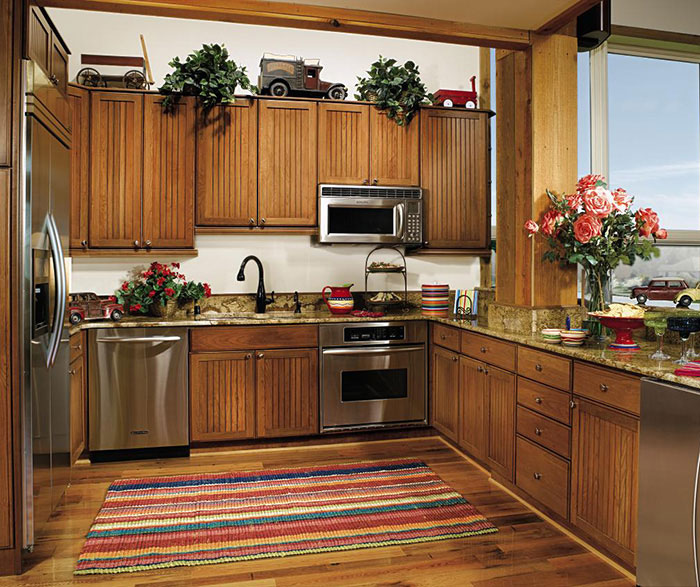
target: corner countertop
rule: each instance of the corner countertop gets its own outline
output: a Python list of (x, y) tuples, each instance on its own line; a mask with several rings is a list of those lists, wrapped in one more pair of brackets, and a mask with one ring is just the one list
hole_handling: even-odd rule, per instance
[[(423, 320), (447, 325), (546, 351), (555, 354), (620, 370), (637, 375), (649, 377), (700, 389), (700, 378), (683, 377), (672, 374), (677, 367), (670, 361), (658, 362), (648, 358), (657, 345), (647, 341), (638, 341), (642, 350), (631, 353), (623, 353), (607, 349), (607, 344), (588, 342), (583, 347), (570, 347), (545, 342), (540, 336), (509, 333), (478, 325), (471, 321), (461, 321), (450, 318), (425, 317), (418, 311), (389, 315), (379, 318), (363, 318), (340, 315), (332, 316), (327, 311), (298, 314), (287, 312), (272, 312), (261, 315), (243, 312), (239, 314), (214, 316), (203, 316), (197, 319), (185, 318), (127, 317), (118, 322), (104, 321), (90, 321), (71, 327), (71, 334), (82, 330), (99, 328), (168, 327), (248, 326), (256, 325), (315, 324), (346, 322), (367, 322), (413, 320)], [(667, 352), (673, 356), (678, 356), (680, 352), (677, 346), (667, 344)]]

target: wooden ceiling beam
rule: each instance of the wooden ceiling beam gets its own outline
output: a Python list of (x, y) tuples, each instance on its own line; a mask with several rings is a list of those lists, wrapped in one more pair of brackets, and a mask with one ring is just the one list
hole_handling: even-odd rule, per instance
[(542, 35), (549, 35), (554, 33), (572, 21), (574, 21), (578, 16), (594, 6), (600, 3), (601, 0), (578, 0), (567, 9), (552, 18), (536, 30), (537, 34)]
[(524, 49), (530, 45), (530, 32), (525, 30), (489, 26), (395, 14), (283, 2), (255, 0), (42, 0), (42, 6), (50, 7), (183, 18), (331, 31), (392, 37), (510, 49)]

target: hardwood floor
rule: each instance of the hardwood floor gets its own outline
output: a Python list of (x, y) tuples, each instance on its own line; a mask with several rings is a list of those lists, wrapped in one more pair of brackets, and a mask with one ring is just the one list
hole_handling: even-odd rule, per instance
[[(188, 459), (151, 460), (92, 465), (86, 460), (78, 461), (65, 501), (49, 522), (47, 530), (27, 560), (27, 571), (21, 576), (0, 579), (0, 585), (68, 585), (81, 584), (125, 586), (160, 586), (225, 585), (265, 587), (317, 586), (322, 587), (357, 585), (496, 587), (505, 586), (565, 586), (628, 587), (635, 583), (541, 518), (490, 480), (486, 474), (438, 438), (428, 437), (307, 447), (252, 449), (237, 451), (197, 451)], [(86, 533), (102, 502), (109, 483), (117, 478), (299, 466), (399, 457), (421, 458), (447, 483), (460, 492), (500, 529), (498, 534), (481, 537), (283, 558), (161, 570), (117, 575), (73, 576), (72, 572)]]

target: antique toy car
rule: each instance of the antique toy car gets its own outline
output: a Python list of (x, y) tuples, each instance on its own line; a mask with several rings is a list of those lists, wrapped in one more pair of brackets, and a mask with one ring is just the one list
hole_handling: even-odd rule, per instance
[(687, 282), (681, 278), (671, 277), (652, 278), (646, 286), (639, 286), (632, 288), (630, 297), (637, 300), (638, 304), (644, 304), (648, 300), (663, 300), (670, 301), (675, 299), (679, 293), (689, 288)]
[(260, 73), (258, 83), (260, 93), (280, 97), (291, 95), (323, 96), (335, 100), (344, 100), (347, 96), (347, 89), (344, 84), (321, 81), (320, 76), (322, 68), (318, 59), (305, 59), (290, 55), (277, 55), (265, 53), (260, 62)]
[(120, 320), (123, 316), (124, 310), (122, 305), (113, 300), (112, 296), (98, 296), (97, 294), (88, 292), (70, 294), (69, 299), (69, 319), (70, 323), (76, 325), (84, 320), (109, 319), (116, 321)]
[(700, 301), (700, 281), (693, 288), (689, 287), (681, 291), (675, 296), (674, 301), (678, 306), (687, 308), (694, 302)]
[(477, 108), (476, 76), (472, 76), (470, 79), (472, 91), (460, 90), (456, 90), (440, 89), (434, 93), (435, 105), (441, 105), (446, 107), (461, 106), (472, 109)]

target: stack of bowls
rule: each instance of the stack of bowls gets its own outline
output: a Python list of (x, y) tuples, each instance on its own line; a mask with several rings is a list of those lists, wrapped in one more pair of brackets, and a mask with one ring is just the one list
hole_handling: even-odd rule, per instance
[(427, 316), (444, 317), (448, 317), (449, 301), (449, 285), (445, 284), (422, 284), (422, 314)]
[(579, 330), (561, 330), (561, 341), (564, 346), (577, 347), (583, 345), (586, 339), (587, 333), (585, 330), (577, 329)]
[(544, 341), (553, 344), (558, 344), (562, 341), (561, 334), (561, 329), (553, 328), (546, 328), (541, 331)]

